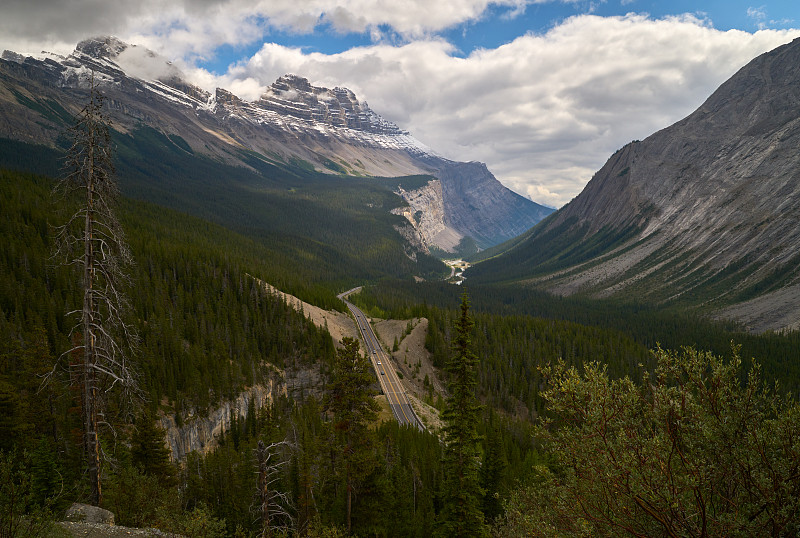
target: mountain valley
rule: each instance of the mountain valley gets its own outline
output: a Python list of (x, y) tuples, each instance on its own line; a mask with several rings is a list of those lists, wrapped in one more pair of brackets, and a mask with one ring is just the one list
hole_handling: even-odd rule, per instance
[[(429, 212), (425, 219), (408, 218), (415, 241), (425, 252), (430, 247), (451, 253), (462, 240), (483, 249), (514, 237), (553, 211), (507, 190), (481, 163), (457, 163), (441, 157), (390, 122), (384, 120), (346, 88), (315, 88), (306, 79), (290, 74), (277, 79), (257, 101), (247, 102), (220, 88), (213, 95), (184, 81), (179, 70), (150, 51), (108, 37), (84, 40), (68, 58), (45, 54), (42, 60), (5, 51), (0, 62), (0, 137), (51, 147), (63, 147), (64, 129), (69, 126), (71, 115), (79, 110), (92, 76), (106, 96), (109, 115), (119, 136), (129, 137), (133, 145), (154, 142), (185, 160), (197, 158), (246, 169), (267, 178), (275, 167), (331, 177), (374, 177), (425, 176), (440, 183), (433, 191), (439, 212)], [(145, 175), (121, 173), (123, 191), (132, 190), (129, 180), (156, 190), (159, 182), (180, 177), (180, 170), (148, 170)], [(419, 199), (415, 190), (427, 187), (422, 181), (414, 190), (389, 186), (407, 200)], [(144, 148), (128, 158), (150, 161)], [(137, 196), (159, 196), (138, 191)], [(192, 182), (188, 174), (182, 181)]]
[[(752, 60), (686, 119), (616, 151), (574, 200), (556, 212), (504, 188), (483, 163), (446, 160), (343, 88), (321, 88), (299, 75), (282, 75), (252, 102), (221, 88), (207, 93), (157, 54), (111, 36), (83, 40), (70, 56), (2, 54), (0, 75), (0, 523), (29, 524), (31, 536), (46, 536), (72, 502), (88, 502), (112, 511), (119, 526), (105, 531), (192, 537), (517, 536), (632, 535), (797, 535), (800, 507), (798, 462), (800, 367), (800, 153), (800, 39)], [(71, 221), (77, 233), (91, 225), (96, 199), (56, 195), (66, 158), (81, 141), (75, 118), (97, 91), (104, 97), (99, 131), (109, 126), (107, 149), (120, 193), (112, 208), (132, 257), (126, 276), (94, 286), (82, 265), (106, 252), (110, 223), (82, 236), (65, 263), (56, 259), (58, 226)], [(133, 336), (124, 356), (136, 382), (132, 390), (104, 370), (85, 374), (115, 352), (88, 353), (92, 327), (103, 324), (112, 309), (124, 316)], [(88, 317), (87, 288), (101, 297), (118, 282), (128, 299)], [(96, 400), (102, 408), (93, 425), (88, 402)]]

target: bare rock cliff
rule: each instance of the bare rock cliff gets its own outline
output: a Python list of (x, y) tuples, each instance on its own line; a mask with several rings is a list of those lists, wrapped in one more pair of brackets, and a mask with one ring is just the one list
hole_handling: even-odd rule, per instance
[[(639, 142), (633, 142), (615, 153), (588, 184), (582, 193), (500, 260), (488, 263), (484, 271), (503, 270), (512, 258), (520, 268), (515, 277), (535, 276), (532, 281), (559, 294), (586, 293), (597, 296), (629, 296), (641, 299), (717, 308), (718, 315), (737, 318), (754, 330), (798, 328), (800, 314), (800, 126), (800, 39), (755, 58), (725, 83), (695, 113)], [(571, 258), (576, 261), (549, 273), (545, 267), (557, 265), (554, 260)]]
[(437, 166), (436, 176), (441, 182), (446, 225), (464, 235), (474, 238), (482, 249), (513, 238), (529, 229), (555, 210), (534, 203), (502, 186), (484, 164), (479, 162), (446, 162)]
[(222, 402), (219, 406), (210, 410), (203, 416), (198, 416), (197, 412), (192, 412), (187, 416), (182, 418), (180, 427), (173, 415), (162, 416), (161, 425), (166, 430), (166, 439), (171, 451), (173, 460), (180, 461), (190, 452), (195, 451), (205, 454), (217, 446), (219, 437), (230, 430), (231, 418), (244, 419), (249, 412), (256, 412), (263, 407), (270, 405), (274, 397), (272, 390), (277, 387), (255, 386), (239, 394), (236, 399)]
[(448, 226), (445, 222), (447, 218), (444, 207), (444, 202), (440, 180), (432, 180), (419, 189), (409, 191), (399, 188), (397, 192), (409, 205), (393, 210), (393, 213), (403, 215), (418, 232), (421, 243), (427, 247), (435, 246), (447, 252), (453, 252), (463, 237), (461, 233)]
[(310, 396), (321, 397), (323, 385), (323, 380), (318, 366), (294, 367), (273, 377), (268, 384), (253, 386), (241, 392), (232, 400), (226, 400), (204, 412), (193, 410), (186, 416), (181, 417), (180, 426), (174, 415), (165, 415), (160, 420), (160, 426), (166, 430), (166, 438), (173, 460), (180, 461), (190, 452), (197, 451), (204, 454), (209, 452), (217, 446), (220, 437), (230, 430), (232, 417), (243, 421), (249, 413), (257, 413), (261, 408), (270, 406), (277, 397), (288, 395), (299, 400)]

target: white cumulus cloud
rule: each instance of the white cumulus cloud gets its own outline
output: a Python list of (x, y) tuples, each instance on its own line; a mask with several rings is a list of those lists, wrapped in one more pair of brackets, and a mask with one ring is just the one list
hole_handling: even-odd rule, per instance
[(381, 27), (389, 28), (405, 40), (416, 39), (465, 22), (480, 19), (490, 6), (505, 7), (518, 13), (522, 12), (527, 4), (569, 1), (565, 0), (422, 0), (191, 0), (138, 0), (134, 2), (110, 2), (106, 0), (4, 0), (0, 13), (0, 47), (22, 52), (38, 52), (44, 47), (54, 52), (68, 53), (78, 41), (90, 36), (111, 34), (148, 47), (171, 58), (201, 59), (210, 57), (220, 45), (238, 46), (252, 43), (275, 30), (306, 34), (320, 28), (329, 28), (340, 34), (366, 32), (378, 38), (382, 35)]
[(239, 85), (243, 98), (255, 99), (278, 76), (290, 72), (307, 77), (316, 85), (349, 87), (374, 110), (408, 130), (427, 145), (453, 160), (483, 160), (502, 182), (522, 194), (549, 205), (561, 206), (575, 196), (615, 150), (633, 139), (641, 139), (691, 113), (720, 84), (752, 58), (800, 35), (800, 31), (718, 32), (705, 21), (689, 16), (656, 20), (633, 14), (622, 17), (575, 16), (542, 35), (526, 35), (496, 49), (477, 50), (465, 58), (453, 56), (453, 47), (444, 40), (417, 40), (401, 46), (375, 45), (328, 56), (269, 43), (247, 61), (235, 66), (214, 82), (231, 89)]

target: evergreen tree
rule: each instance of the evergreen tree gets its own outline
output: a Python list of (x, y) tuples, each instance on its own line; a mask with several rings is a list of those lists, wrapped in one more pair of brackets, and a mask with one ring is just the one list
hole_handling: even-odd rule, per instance
[(480, 479), (481, 487), (484, 491), (482, 509), (487, 522), (492, 522), (502, 514), (502, 505), (500, 497), (500, 485), (503, 473), (507, 465), (504, 456), (501, 433), (498, 426), (494, 422), (492, 413), (490, 413), (488, 431), (484, 445), (484, 454), (480, 471)]
[(59, 470), (55, 455), (55, 449), (47, 438), (42, 437), (35, 450), (31, 455), (30, 463), (32, 503), (40, 507), (47, 507), (49, 502), (56, 497), (63, 491), (62, 474)]
[(8, 453), (0, 451), (0, 537), (27, 537), (34, 538), (60, 535), (52, 523), (52, 517), (48, 510), (49, 506), (42, 507), (37, 505), (37, 493), (33, 491), (31, 475), (15, 451)]
[(469, 301), (465, 291), (460, 306), (461, 315), (455, 322), (455, 331), (451, 357), (447, 365), (449, 393), (442, 416), (445, 440), (444, 459), (443, 507), (436, 532), (442, 537), (465, 537), (486, 536), (487, 532), (481, 507), (483, 492), (479, 483), (479, 446), (480, 438), (477, 432), (480, 408), (475, 394), (478, 359), (471, 349), (471, 331), (474, 325), (469, 312)]
[(10, 384), (0, 379), (0, 451), (9, 452), (14, 446), (14, 442), (17, 436), (16, 432), (19, 422), (18, 416), (19, 398), (14, 387)]
[(170, 460), (170, 451), (165, 442), (165, 431), (157, 424), (154, 414), (150, 411), (146, 411), (137, 419), (136, 429), (132, 438), (131, 455), (132, 462), (145, 475), (155, 476), (164, 487), (172, 486), (176, 481), (176, 471)]
[(373, 380), (369, 361), (359, 353), (359, 342), (351, 338), (344, 338), (342, 342), (344, 347), (338, 351), (334, 367), (333, 380), (329, 386), (326, 397), (327, 408), (333, 414), (333, 426), (336, 436), (340, 458), (339, 471), (346, 487), (346, 518), (347, 532), (351, 533), (352, 498), (355, 491), (376, 465), (376, 461), (373, 449), (373, 434), (369, 429), (369, 425), (376, 420), (379, 407), (369, 388)]

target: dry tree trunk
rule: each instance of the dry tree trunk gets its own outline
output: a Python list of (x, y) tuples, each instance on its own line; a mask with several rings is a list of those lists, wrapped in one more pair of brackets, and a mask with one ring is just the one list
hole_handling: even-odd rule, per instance
[(258, 483), (255, 512), (257, 517), (261, 520), (261, 531), (258, 538), (268, 538), (274, 535), (274, 531), (280, 528), (287, 528), (294, 520), (290, 513), (291, 503), (289, 495), (276, 489), (277, 483), (280, 479), (284, 468), (288, 462), (277, 458), (278, 451), (291, 447), (287, 440), (277, 443), (273, 443), (267, 446), (260, 439), (254, 453), (257, 467)]
[(64, 265), (82, 268), (83, 305), (69, 314), (80, 318), (70, 333), (83, 336), (74, 347), (62, 354), (61, 359), (77, 351), (83, 356), (76, 369), (81, 385), (82, 415), (85, 459), (90, 483), (90, 502), (97, 506), (101, 501), (101, 448), (99, 428), (102, 423), (103, 397), (116, 387), (121, 388), (124, 396), (129, 397), (139, 393), (136, 374), (128, 359), (129, 352), (135, 349), (137, 338), (132, 326), (123, 321), (129, 306), (123, 288), (131, 282), (123, 269), (133, 262), (114, 209), (118, 191), (114, 176), (108, 119), (102, 113), (103, 99), (91, 74), (89, 101), (77, 117), (71, 132), (73, 142), (67, 156), (67, 174), (57, 183), (55, 191), (65, 204), (71, 202), (73, 197), (80, 197), (80, 204), (63, 225), (56, 228), (56, 256)]

